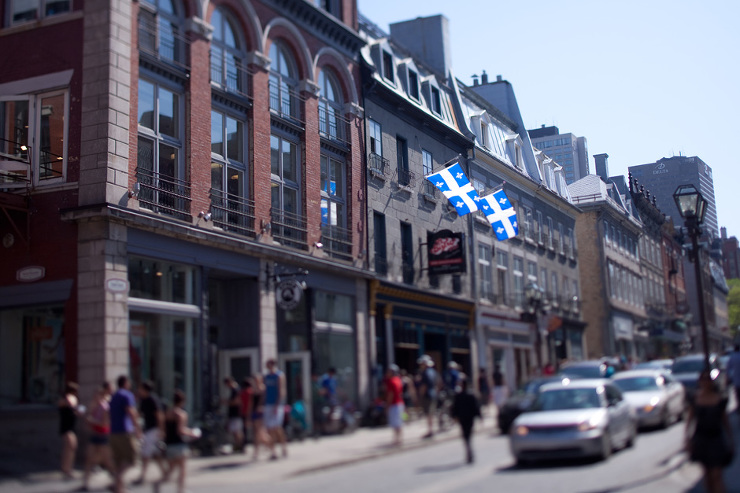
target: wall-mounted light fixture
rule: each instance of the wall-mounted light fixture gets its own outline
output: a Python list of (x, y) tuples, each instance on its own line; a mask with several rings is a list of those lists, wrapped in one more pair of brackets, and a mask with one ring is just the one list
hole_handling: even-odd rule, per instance
[(133, 189), (128, 191), (128, 194), (129, 198), (138, 198), (140, 193), (141, 187), (139, 182), (136, 182), (133, 187)]

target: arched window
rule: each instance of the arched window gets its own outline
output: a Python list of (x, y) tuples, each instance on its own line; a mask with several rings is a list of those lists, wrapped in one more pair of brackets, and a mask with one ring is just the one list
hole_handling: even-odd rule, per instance
[(242, 93), (246, 93), (242, 60), (244, 53), (241, 41), (235, 28), (236, 24), (228, 13), (219, 7), (214, 11), (211, 23), (214, 29), (210, 52), (211, 82), (225, 90)]
[(186, 63), (185, 57), (184, 40), (182, 33), (183, 12), (179, 5), (172, 0), (142, 0), (140, 4), (139, 23), (139, 51), (155, 56), (157, 59), (182, 65)]
[(321, 135), (328, 138), (346, 141), (347, 133), (342, 115), (343, 111), (343, 99), (337, 79), (331, 71), (322, 69), (319, 75), (319, 86), (320, 90), (319, 99), (319, 130)]
[(297, 77), (297, 69), (293, 58), (291, 54), (283, 43), (279, 41), (274, 41), (270, 48), (269, 56), (271, 61), (269, 85), (270, 99), (270, 109), (277, 112), (282, 116), (296, 119), (300, 119), (299, 110), (300, 110), (296, 93)]

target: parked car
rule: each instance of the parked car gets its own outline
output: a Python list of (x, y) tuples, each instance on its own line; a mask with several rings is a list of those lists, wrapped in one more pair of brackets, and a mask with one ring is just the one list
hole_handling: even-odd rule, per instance
[(613, 383), (620, 388), (626, 400), (632, 408), (639, 426), (645, 427), (652, 426), (666, 427), (682, 418), (686, 407), (684, 387), (668, 374), (660, 370), (648, 369), (646, 370), (632, 370), (619, 373), (613, 377)]
[(562, 377), (553, 376), (532, 379), (519, 387), (504, 403), (498, 411), (498, 424), (500, 431), (504, 434), (508, 433), (512, 422), (521, 414), (529, 409), (534, 402), (540, 388), (545, 384), (562, 381)]
[[(698, 378), (705, 365), (703, 354), (694, 354), (676, 358), (671, 369), (673, 377), (683, 385), (685, 390), (687, 400), (691, 402), (697, 389)], [(717, 386), (721, 394), (726, 397), (727, 391), (726, 379), (719, 368), (717, 356), (711, 353), (709, 357), (710, 372), (710, 376)]]
[(609, 378), (615, 371), (615, 367), (603, 360), (588, 360), (565, 364), (560, 370), (559, 374), (572, 379), (592, 378)]
[(545, 458), (568, 458), (595, 456), (606, 460), (615, 449), (630, 446), (634, 443), (637, 428), (632, 410), (619, 389), (609, 379), (580, 379), (546, 384), (542, 386), (530, 410), (516, 418), (510, 432), (510, 451), (519, 464)]
[(637, 370), (646, 370), (653, 369), (665, 371), (670, 373), (674, 360), (672, 359), (656, 359), (658, 360), (653, 360), (639, 363), (632, 369)]

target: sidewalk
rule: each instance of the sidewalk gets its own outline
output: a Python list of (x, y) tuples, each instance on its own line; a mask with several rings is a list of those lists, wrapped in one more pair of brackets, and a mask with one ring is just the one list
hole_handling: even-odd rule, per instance
[[(393, 436), (391, 428), (361, 428), (347, 435), (329, 436), (318, 439), (309, 438), (288, 444), (288, 458), (269, 462), (267, 451), (262, 451), (258, 462), (251, 461), (253, 451), (250, 444), (246, 454), (240, 454), (212, 457), (193, 457), (188, 462), (188, 484), (194, 486), (232, 484), (249, 485), (293, 477), (416, 449), (460, 438), (459, 426), (455, 425), (448, 430), (437, 434), (431, 439), (421, 439), (426, 432), (426, 423), (422, 418), (406, 423), (403, 432), (403, 444), (400, 448), (391, 446)], [(68, 492), (74, 490), (82, 481), (64, 481), (59, 472), (48, 472), (8, 478), (0, 478), (0, 489), (5, 493), (13, 492), (36, 493)], [(477, 433), (482, 435), (495, 432), (495, 416), (490, 407), (482, 422), (476, 424)], [(106, 473), (98, 472), (91, 478), (91, 490), (103, 491), (110, 481)], [(127, 483), (139, 477), (140, 469), (138, 465), (126, 474)], [(150, 483), (140, 487), (131, 487), (130, 491), (137, 493), (153, 491)], [(154, 465), (149, 468), (149, 481), (159, 478), (159, 469)]]

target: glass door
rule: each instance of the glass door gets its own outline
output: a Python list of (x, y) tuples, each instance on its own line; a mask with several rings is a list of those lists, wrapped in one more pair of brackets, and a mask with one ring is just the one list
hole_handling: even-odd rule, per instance
[(286, 386), (286, 404), (297, 408), (302, 406), (305, 414), (305, 423), (307, 428), (310, 428), (313, 422), (312, 415), (311, 372), (310, 352), (305, 351), (303, 352), (281, 353), (278, 358), (279, 367), (285, 376)]
[(221, 350), (219, 353), (219, 376), (218, 381), (221, 395), (224, 399), (228, 398), (228, 391), (226, 387), (222, 382), (225, 377), (232, 376), (241, 387), (244, 378), (253, 376), (259, 370), (258, 361), (259, 352), (257, 348), (240, 348), (236, 349)]

